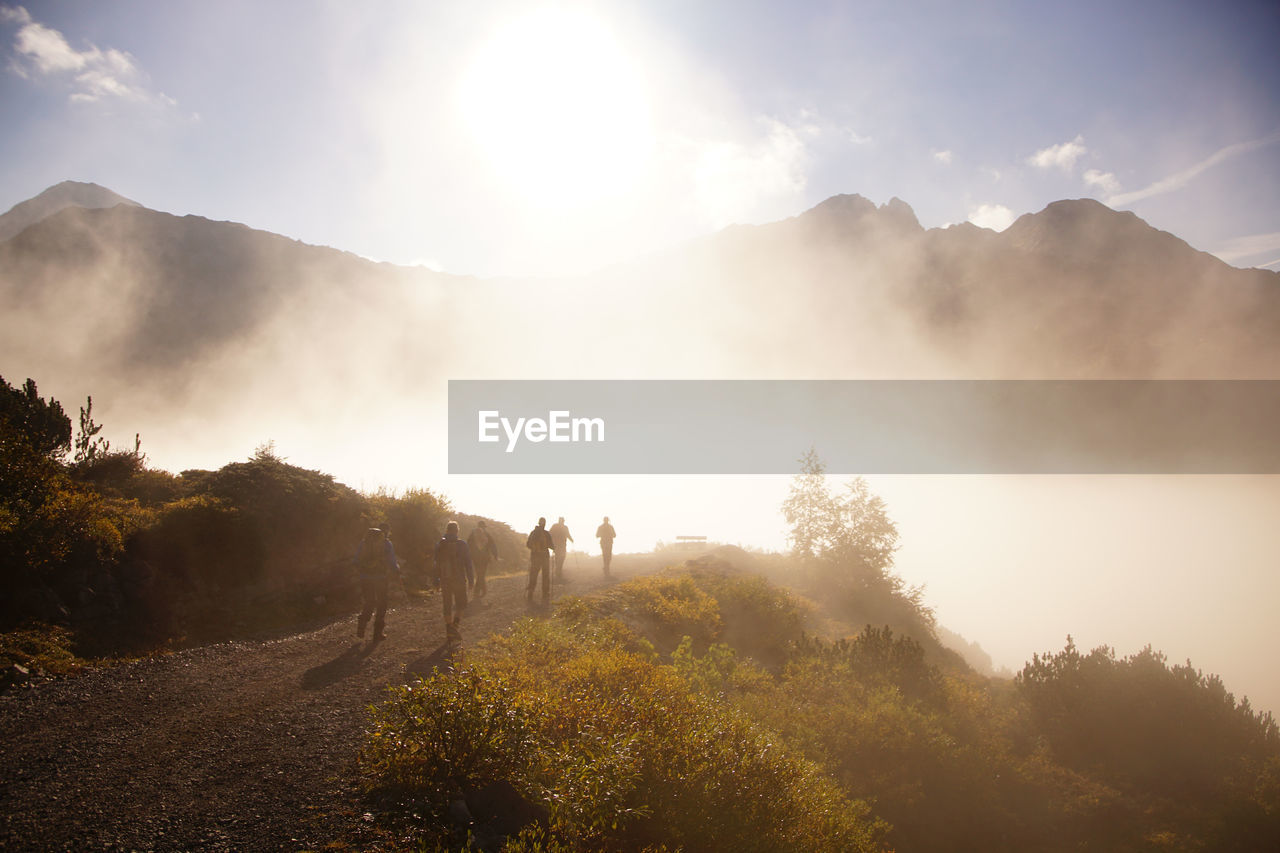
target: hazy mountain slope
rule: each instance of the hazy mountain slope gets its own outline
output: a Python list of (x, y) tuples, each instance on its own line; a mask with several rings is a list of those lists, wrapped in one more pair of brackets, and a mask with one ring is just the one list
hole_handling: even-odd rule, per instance
[[(163, 214), (130, 204), (96, 209), (64, 205), (0, 244), (0, 365), (17, 382), (29, 375), (65, 400), (94, 394), (105, 417), (121, 411), (146, 437), (200, 426), (328, 448), (336, 442), (403, 443), (406, 424), (441, 424), (448, 378), (531, 378), (1280, 377), (1280, 273), (1235, 269), (1136, 218), (1088, 200), (1057, 202), (998, 233), (966, 225), (925, 231), (908, 205), (896, 199), (880, 207), (857, 195), (836, 196), (793, 218), (763, 226), (735, 226), (647, 259), (578, 278), (543, 280), (477, 280), (382, 264), (231, 223)], [(56, 208), (51, 199), (80, 196), (83, 185), (62, 185), (9, 213)], [(397, 419), (370, 415), (378, 398), (397, 400)], [(98, 187), (88, 194), (105, 203), (114, 196)], [(226, 459), (220, 446), (209, 464)]]
[(779, 356), (750, 351), (749, 341), (801, 357), (799, 370), (833, 376), (1256, 377), (1280, 375), (1280, 273), (1236, 269), (1139, 220), (1089, 200), (1057, 202), (999, 234), (969, 225), (924, 231), (906, 205), (896, 199), (879, 209), (859, 196), (839, 196), (787, 221), (765, 226), (730, 229), (653, 265), (647, 275), (656, 278), (663, 267), (690, 271), (679, 289), (688, 292), (698, 280), (715, 283), (696, 298), (699, 315), (733, 314), (734, 336), (748, 361), (767, 371)]
[(107, 209), (63, 208), (0, 245), (0, 303), (6, 308), (0, 353), (7, 373), (37, 376), (51, 385), (159, 411), (188, 407), (190, 415), (213, 417), (220, 407), (270, 406), (272, 411), (296, 410), (304, 396), (318, 409), (361, 398), (367, 372), (386, 372), (398, 364), (400, 375), (413, 375), (415, 361), (440, 365), (442, 352), (457, 344), (446, 325), (425, 334), (411, 320), (444, 309), (452, 290), (465, 287), (468, 280), (370, 262), (344, 252), (312, 246), (233, 223), (163, 214), (140, 207), (123, 205)]
[(0, 241), (8, 240), (29, 226), (40, 221), (66, 207), (74, 205), (85, 208), (108, 208), (120, 204), (137, 205), (137, 203), (96, 184), (70, 181), (65, 181), (46, 190), (35, 197), (16, 205), (0, 217)]

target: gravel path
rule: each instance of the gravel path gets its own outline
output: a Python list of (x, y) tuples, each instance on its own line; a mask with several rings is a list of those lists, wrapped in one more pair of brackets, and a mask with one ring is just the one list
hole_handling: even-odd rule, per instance
[[(354, 616), (312, 632), (267, 642), (230, 642), (116, 666), (0, 696), (0, 850), (266, 851), (323, 849), (339, 839), (359, 848), (362, 805), (356, 761), (369, 705), (380, 701), (386, 687), (448, 663), (438, 594), (404, 603), (388, 614), (386, 640), (374, 646), (354, 638)], [(492, 580), (485, 604), (470, 609), (462, 627), (466, 643), (504, 630), (530, 611), (523, 600), (523, 579), (513, 576)], [(604, 585), (597, 563), (584, 560), (578, 581), (556, 588), (556, 594), (589, 592)], [(626, 574), (629, 559), (617, 558), (614, 575)]]

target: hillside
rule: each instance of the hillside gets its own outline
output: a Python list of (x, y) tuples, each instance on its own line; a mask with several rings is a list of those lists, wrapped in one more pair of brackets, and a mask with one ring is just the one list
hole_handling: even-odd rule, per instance
[[(159, 213), (134, 205), (69, 205), (62, 185), (4, 215), (6, 229), (25, 228), (0, 241), (0, 303), (5, 306), (1, 355), (12, 374), (39, 375), (53, 387), (89, 386), (104, 398), (164, 411), (179, 402), (191, 416), (225, 419), (224, 388), (234, 382), (252, 398), (307, 382), (312, 395), (334, 403), (362, 371), (396, 375), (409, 362), (417, 373), (410, 389), (458, 375), (512, 375), (511, 359), (475, 351), (473, 340), (501, 340), (503, 352), (520, 352), (518, 374), (575, 376), (585, 371), (576, 354), (584, 349), (605, 353), (586, 372), (594, 376), (670, 373), (675, 376), (832, 377), (1266, 378), (1280, 370), (1280, 273), (1235, 269), (1136, 218), (1088, 200), (1056, 202), (998, 234), (966, 225), (925, 231), (900, 199), (879, 207), (859, 196), (837, 196), (790, 220), (762, 226), (737, 226), (638, 263), (571, 280), (485, 282), (378, 263), (230, 223)], [(572, 342), (547, 339), (528, 318), (548, 314), (575, 333)], [(633, 351), (658, 336), (683, 341), (680, 357)]]

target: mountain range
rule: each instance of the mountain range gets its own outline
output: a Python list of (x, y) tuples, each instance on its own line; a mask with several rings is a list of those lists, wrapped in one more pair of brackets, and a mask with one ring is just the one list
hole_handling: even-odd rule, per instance
[(282, 418), (334, 417), (355, 431), (373, 397), (388, 393), (416, 401), (442, 400), (447, 378), (1280, 378), (1280, 273), (1232, 267), (1129, 214), (1090, 200), (1058, 200), (999, 233), (968, 224), (925, 230), (908, 204), (895, 198), (881, 207), (858, 195), (838, 195), (793, 218), (765, 225), (734, 226), (635, 262), (576, 278), (484, 280), (380, 263), (236, 224), (154, 211), (95, 185), (67, 182), (0, 215), (0, 363), (11, 382), (30, 376), (45, 384), (174, 418), (217, 423), (271, 412)]

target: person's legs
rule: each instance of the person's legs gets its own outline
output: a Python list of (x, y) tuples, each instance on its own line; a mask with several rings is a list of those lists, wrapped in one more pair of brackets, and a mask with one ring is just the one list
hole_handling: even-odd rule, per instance
[(475, 576), (475, 584), (474, 593), (476, 598), (481, 598), (486, 594), (487, 590), (486, 578), (488, 565), (488, 559), (477, 560), (474, 562)]
[(453, 613), (453, 605), (452, 584), (447, 578), (442, 580), (441, 587), (441, 593), (443, 616), (446, 627), (452, 623)]
[(567, 549), (563, 550), (554, 551), (555, 569), (555, 579), (558, 583), (563, 580), (563, 568), (567, 553)]
[(528, 582), (526, 592), (526, 599), (531, 600), (537, 581), (539, 569), (539, 562), (536, 553), (531, 553), (530, 560)]
[(610, 569), (612, 553), (612, 540), (602, 540), (601, 545), (602, 549), (603, 567), (604, 573), (607, 575)]
[(543, 593), (544, 599), (549, 597), (550, 575), (550, 566), (549, 555), (545, 553), (531, 552), (529, 585), (527, 591), (527, 599), (531, 601), (537, 585), (539, 573), (541, 572)]
[(382, 639), (385, 622), (385, 618), (389, 597), (389, 578), (385, 577), (374, 579), (376, 613), (374, 617), (374, 639)]
[(368, 623), (373, 613), (376, 599), (376, 586), (375, 579), (362, 576), (360, 580), (362, 607), (358, 620), (357, 636), (363, 638)]
[(452, 622), (455, 626), (459, 623), (466, 610), (468, 602), (467, 595), (467, 588), (465, 579), (459, 578), (452, 583), (452, 591), (454, 598), (454, 613)]

